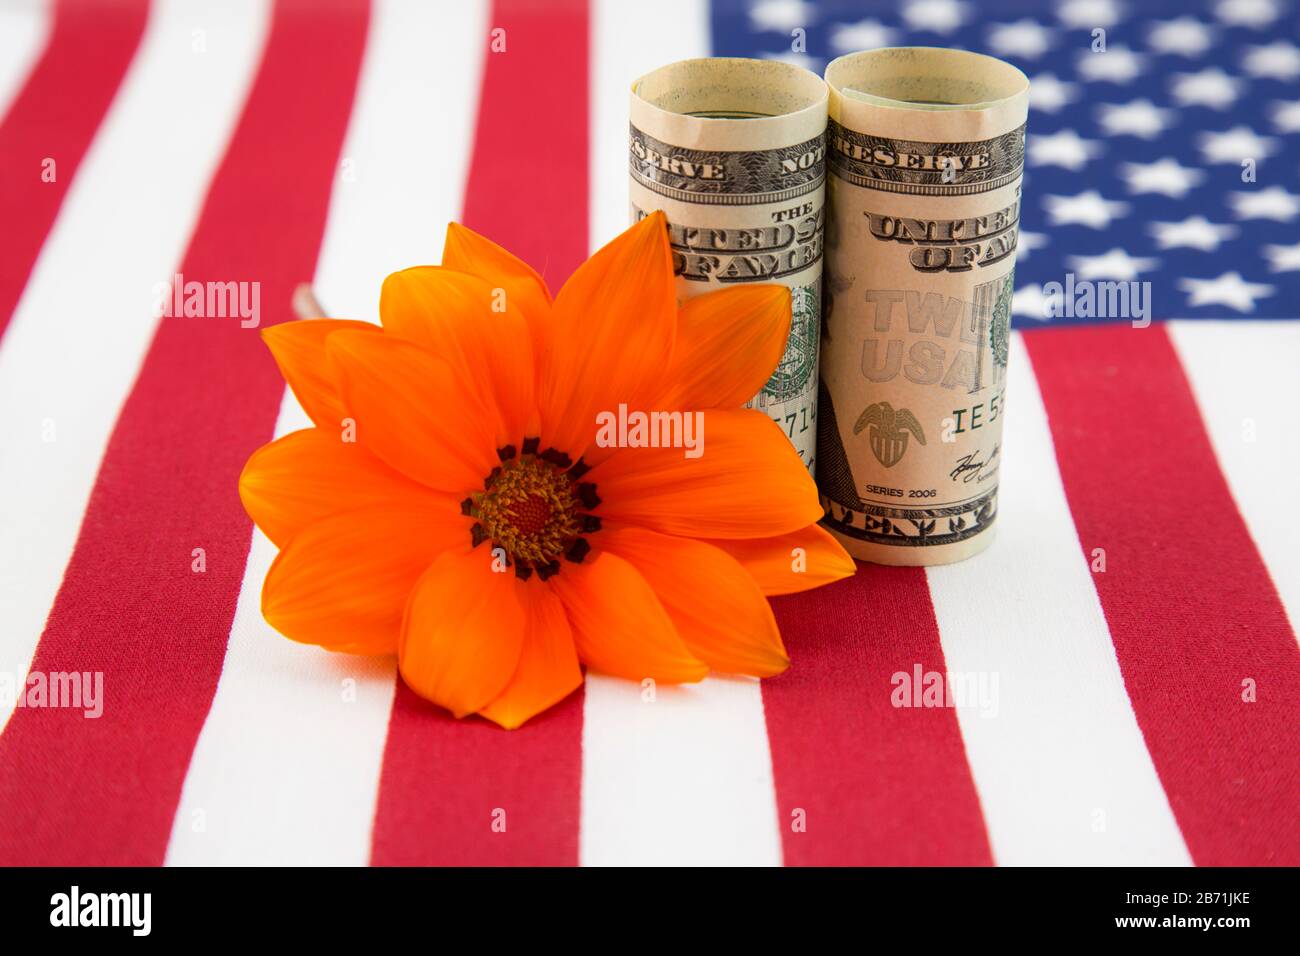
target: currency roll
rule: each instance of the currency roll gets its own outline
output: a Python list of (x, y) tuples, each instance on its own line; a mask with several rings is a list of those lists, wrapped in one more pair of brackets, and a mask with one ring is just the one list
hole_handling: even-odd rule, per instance
[(1022, 72), (998, 59), (962, 51), (897, 47), (836, 58), (826, 70), (830, 99), (826, 303), (823, 330), (817, 478), (827, 516), (824, 523), (856, 557), (885, 564), (932, 565), (962, 560), (989, 545), (997, 512), (1010, 321), (1029, 83)]
[(822, 79), (803, 69), (777, 61), (726, 58), (687, 60), (664, 67), (634, 82), (631, 93), (629, 143), (631, 221), (660, 209), (668, 218), (679, 300), (741, 283), (779, 283), (791, 288), (793, 317), (786, 353), (770, 381), (749, 404), (771, 416), (787, 434), (811, 472), (816, 445), (818, 344), (820, 327), (827, 87)]

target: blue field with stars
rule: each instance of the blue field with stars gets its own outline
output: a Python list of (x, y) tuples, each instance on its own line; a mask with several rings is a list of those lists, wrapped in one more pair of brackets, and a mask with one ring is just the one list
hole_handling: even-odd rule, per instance
[(1013, 312), (1019, 328), (1106, 320), (1059, 315), (1050, 302), (1052, 291), (1072, 282), (1147, 282), (1154, 319), (1223, 318), (1284, 319), (1300, 317), (1300, 12), (1282, 0), (1214, 0), (1207, 2), (1068, 0), (1057, 4), (955, 0), (713, 0), (713, 52), (718, 55), (778, 57), (821, 73), (834, 56), (872, 47), (906, 45), (957, 47), (996, 55), (1017, 65), (1031, 78), (1031, 100)]

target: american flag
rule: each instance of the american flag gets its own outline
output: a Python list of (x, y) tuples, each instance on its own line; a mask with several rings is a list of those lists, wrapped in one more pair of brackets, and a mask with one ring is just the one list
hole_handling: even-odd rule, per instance
[(1222, 0), (1210, 3), (1067, 0), (1053, 7), (1036, 0), (1011, 0), (982, 6), (963, 0), (911, 0), (904, 2), (761, 0), (752, 4), (714, 3), (712, 25), (717, 53), (779, 57), (822, 73), (830, 57), (880, 45), (952, 46), (999, 56), (1021, 67), (1032, 81), (1014, 316), (1017, 327), (1088, 321), (1088, 316), (1048, 314), (1043, 287), (1072, 273), (1080, 280), (1149, 281), (1153, 313), (1161, 318), (1295, 318), (1300, 312), (1300, 162), (1295, 149), (1300, 140), (1300, 12), (1276, 0)]
[[(323, 0), (0, 0), (0, 690), (36, 675), (103, 673), (102, 714), (0, 701), (0, 864), (1300, 864), (1300, 655), (1292, 622), (1300, 608), (1300, 510), (1285, 497), (1298, 476), (1300, 54), (1295, 6), (1264, 0), (1026, 3), (625, 0)], [(788, 57), (819, 71), (835, 54), (886, 44), (955, 45), (1010, 58), (1033, 79), (998, 540), (975, 560), (936, 569), (862, 567), (852, 580), (773, 602), (794, 666), (766, 683), (714, 676), (697, 685), (656, 689), (595, 674), (569, 700), (514, 732), (430, 708), (400, 684), (393, 660), (335, 655), (279, 638), (261, 618), (258, 593), (275, 550), (242, 513), (235, 480), (253, 448), (308, 423), (254, 331), (229, 320), (158, 316), (154, 290), (176, 278), (260, 283), (263, 325), (291, 319), (291, 290), (310, 279), (333, 315), (374, 320), (382, 276), (436, 258), (444, 223), (458, 219), (531, 260), (553, 285), (626, 225), (627, 90), (632, 79), (665, 62), (708, 54)], [(1078, 279), (1151, 282), (1155, 324), (1044, 316), (1045, 284)]]

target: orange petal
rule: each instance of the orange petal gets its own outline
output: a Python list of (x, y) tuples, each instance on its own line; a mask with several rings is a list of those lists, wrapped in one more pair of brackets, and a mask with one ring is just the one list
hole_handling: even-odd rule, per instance
[(376, 333), (381, 330), (373, 324), (349, 320), (329, 319), (309, 319), (282, 323), (263, 329), (261, 334), (288, 385), (311, 420), (322, 428), (338, 430), (342, 419), (347, 417), (326, 359), (325, 340), (330, 334), (342, 330)]
[(741, 539), (719, 539), (709, 542), (726, 551), (746, 569), (766, 595), (782, 595), (812, 589), (853, 575), (857, 569), (852, 558), (830, 533), (818, 525), (810, 525), (793, 533), (769, 538)]
[(580, 564), (563, 561), (560, 572), (548, 582), (564, 604), (581, 660), (595, 670), (638, 681), (648, 678), (667, 683), (694, 682), (706, 676), (709, 668), (689, 651), (648, 582), (627, 560), (605, 551)]
[(388, 276), (381, 290), (380, 311), (385, 331), (420, 344), (445, 360), (458, 364), (467, 381), (480, 381), (484, 387), (479, 391), (497, 407), (503, 428), (495, 437), (496, 447), (522, 443), (527, 427), (537, 428), (533, 409), (534, 365), (529, 327), (519, 307), (511, 302), (507, 290), (476, 276), (441, 267), (424, 266), (407, 269)]
[(571, 629), (561, 601), (544, 582), (535, 578), (519, 585), (518, 592), (525, 614), (524, 634), (521, 655), (513, 677), (502, 693), (479, 713), (508, 729), (516, 728), (535, 715), (557, 703), (582, 684), (583, 678)]
[(596, 484), (600, 515), (671, 534), (703, 538), (751, 538), (785, 534), (814, 523), (823, 516), (816, 487), (787, 437), (769, 417), (755, 410), (714, 410), (685, 413), (702, 417), (703, 425), (695, 437), (703, 436), (699, 458), (686, 458), (684, 448), (623, 448), (593, 469), (585, 479)]
[(245, 510), (261, 530), (280, 548), (308, 524), (337, 513), (373, 507), (395, 506), (420, 510), (443, 508), (457, 511), (459, 503), (399, 474), (356, 442), (345, 442), (330, 430), (315, 428), (293, 432), (258, 449), (248, 460), (239, 479), (239, 493)]
[(517, 580), (512, 568), (494, 572), (491, 549), (462, 547), (445, 552), (425, 572), (412, 592), (403, 625), (399, 656), (400, 671), (407, 684), (422, 697), (450, 710), (458, 718), (483, 708), (500, 695), (516, 672), (524, 639), (525, 615), (517, 594)]
[(539, 399), (542, 443), (579, 457), (595, 437), (597, 412), (616, 410), (621, 402), (640, 409), (652, 398), (672, 353), (677, 317), (671, 259), (664, 216), (658, 211), (617, 237), (583, 264), (564, 285), (553, 304), (546, 351), (540, 357)]
[(690, 299), (680, 310), (673, 360), (665, 377), (666, 391), (654, 407), (672, 409), (738, 408), (755, 396), (770, 379), (785, 350), (791, 322), (791, 299), (789, 289), (779, 285), (764, 284), (723, 289)]
[[(492, 241), (457, 223), (448, 224), (442, 259), (442, 266), (480, 277), (505, 290), (508, 300), (521, 310), (531, 329), (535, 345), (540, 345), (549, 317), (551, 305), (551, 295), (543, 279), (526, 263)], [(539, 347), (534, 354), (541, 354)]]
[(278, 554), (267, 575), (262, 592), (262, 612), (267, 621), (284, 635), (296, 641), (360, 653), (391, 653), (397, 650), (405, 605), (422, 572), (447, 548), (468, 544), (470, 520), (450, 508), (441, 513), (392, 509), (370, 509), (331, 516), (306, 527)]
[(627, 559), (651, 585), (691, 653), (718, 671), (768, 677), (782, 672), (790, 665), (770, 606), (755, 582), (736, 560), (717, 547), (695, 540), (666, 535), (638, 528), (619, 528), (600, 535), (601, 548)]
[(481, 487), (484, 477), (499, 464), (494, 445), (495, 418), (471, 392), (462, 375), (450, 364), (414, 344), (392, 336), (343, 331), (330, 336), (326, 349), (337, 375), (345, 409), (356, 419), (356, 439), (379, 457), (409, 477), (435, 489), (461, 494)]

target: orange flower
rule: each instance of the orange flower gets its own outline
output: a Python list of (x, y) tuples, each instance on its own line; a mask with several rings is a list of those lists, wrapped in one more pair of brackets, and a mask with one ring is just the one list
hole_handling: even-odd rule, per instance
[[(618, 237), (577, 270), (554, 299), (531, 267), (461, 225), (449, 226), (442, 267), (414, 267), (387, 277), (380, 298), (381, 326), (322, 318), (272, 326), (263, 333), (285, 378), (315, 426), (265, 445), (249, 459), (239, 483), (247, 513), (281, 550), (265, 579), (262, 610), (269, 623), (294, 640), (361, 654), (397, 653), (402, 677), (416, 692), (460, 717), (475, 712), (511, 729), (567, 696), (583, 681), (581, 666), (637, 680), (697, 682), (711, 669), (763, 677), (781, 673), (789, 663), (765, 595), (803, 590), (853, 573), (853, 561), (815, 522), (822, 516), (814, 484), (781, 429), (764, 413), (740, 408), (767, 380), (783, 352), (790, 321), (789, 292), (771, 284), (700, 295), (678, 310), (664, 218), (658, 212)], [(620, 408), (703, 413), (703, 453), (689, 458), (680, 447), (601, 447), (596, 417)]]

